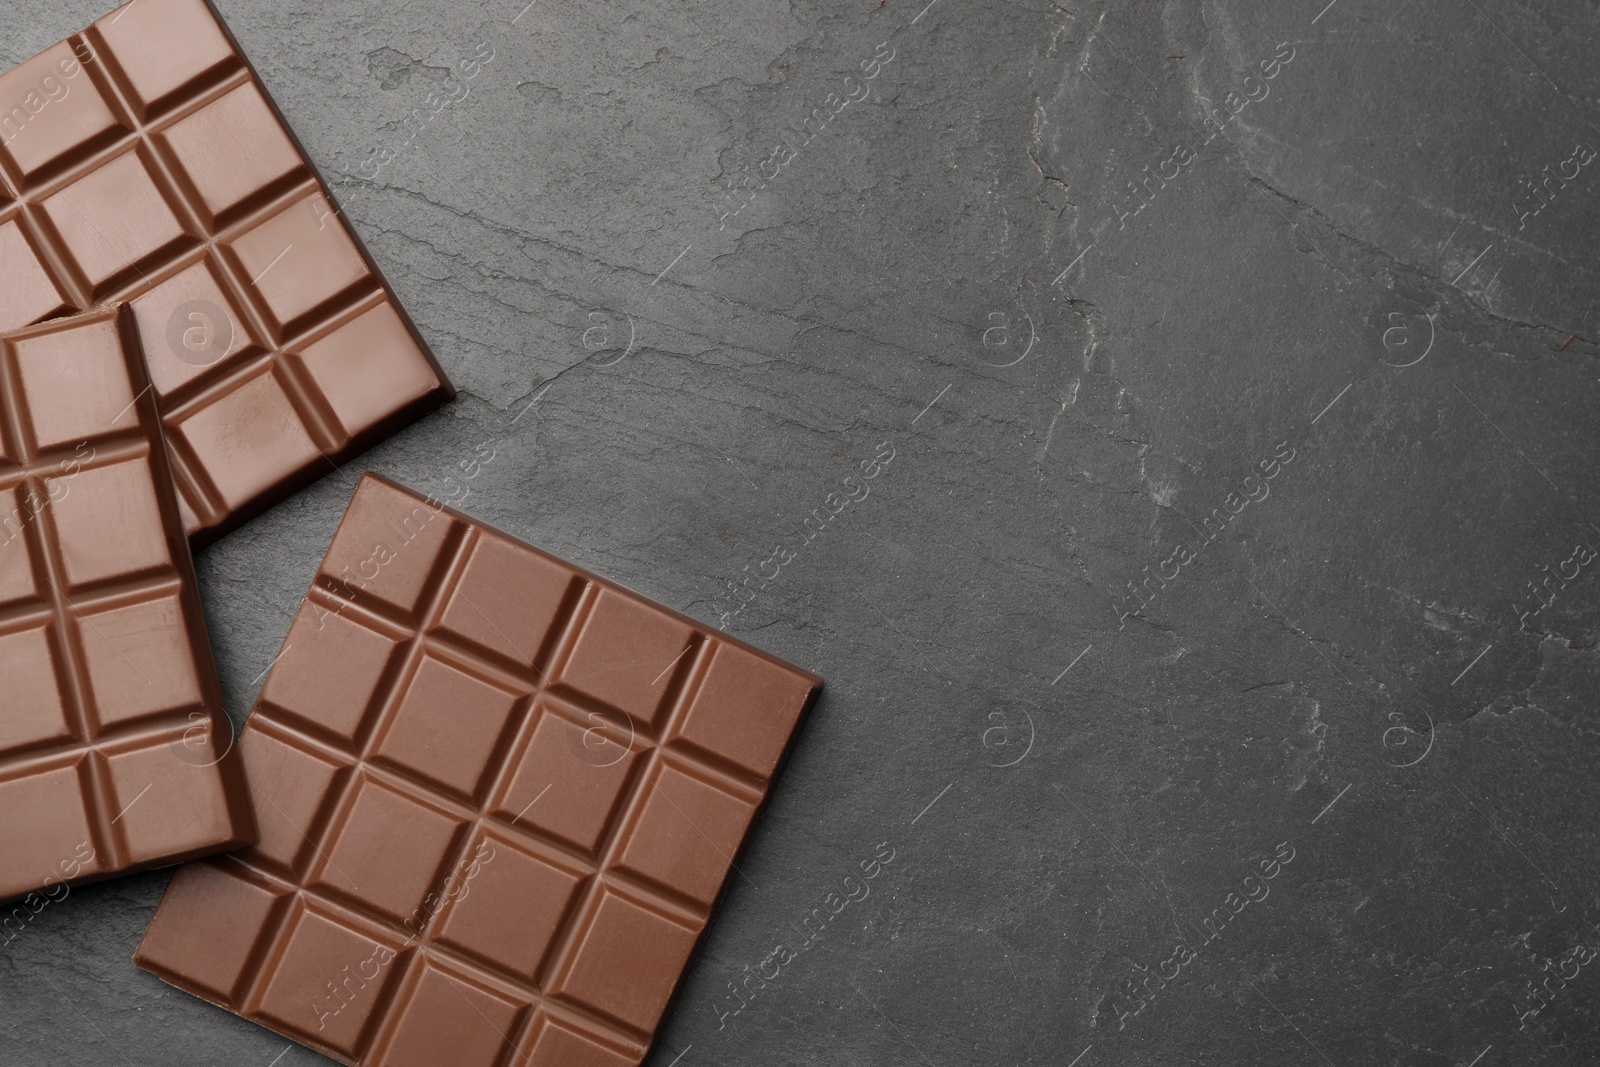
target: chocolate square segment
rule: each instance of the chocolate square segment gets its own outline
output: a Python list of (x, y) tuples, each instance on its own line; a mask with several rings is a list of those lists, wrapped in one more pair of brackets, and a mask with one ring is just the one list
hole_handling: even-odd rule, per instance
[(271, 506), (454, 395), (453, 388), (366, 253), (275, 106), (207, 0), (137, 0), (0, 76), (0, 331), (115, 302), (134, 305), (160, 412), (168, 430), (181, 513), (193, 544), (203, 545)]
[(259, 991), (260, 1021), (291, 1036), (299, 1033), (341, 1056), (352, 1056), (370, 1019), (395, 981), (392, 938), (381, 938), (356, 930), (334, 916), (299, 904), (284, 925), (283, 952), (267, 984)]
[(210, 255), (171, 275), (131, 300), (154, 388), (161, 400), (172, 398), (196, 382), (229, 374), (254, 357), (259, 357), (265, 350), (254, 338), (237, 301), (226, 292), (226, 272)]
[(81, 646), (101, 728), (164, 715), (202, 710), (205, 703), (204, 688), (188, 650), (191, 644), (182, 600), (176, 596), (163, 598), (81, 614), (77, 621), (77, 638)]
[[(59, 546), (64, 585), (75, 588), (142, 571), (171, 567), (175, 553), (164, 534), (156, 472), (144, 456), (45, 479), (45, 484), (55, 516), (60, 519)], [(60, 490), (59, 499), (49, 490)]]
[(655, 1028), (698, 938), (699, 930), (618, 893), (604, 891), (579, 933), (571, 962), (556, 989), (560, 994), (632, 1028), (646, 1032)]
[[(347, 817), (335, 826), (317, 886), (367, 903), (398, 923), (417, 913), (451, 850), (459, 824), (442, 811), (410, 795), (411, 790), (397, 789), (363, 775), (357, 778)], [(393, 831), (404, 826), (403, 834)]]
[(259, 837), (252, 854), (257, 864), (274, 864), (297, 875), (304, 873), (313, 861), (320, 859), (314, 842), (307, 838), (305, 828), (313, 823), (344, 768), (338, 761), (315, 754), (263, 732), (250, 733), (240, 740), (241, 755), (258, 816)]
[(243, 62), (205, 0), (135, 0), (96, 23), (88, 37), (99, 44), (127, 82), (129, 103), (141, 118), (148, 118), (153, 110), (174, 106), (176, 96), (212, 74), (238, 67)]
[(674, 669), (680, 667), (690, 647), (691, 628), (665, 611), (629, 595), (602, 589), (578, 636), (574, 651), (562, 670), (562, 683), (646, 723), (654, 724), (667, 705), (666, 699)]
[(0, 137), (6, 157), (23, 175), (31, 177), (72, 156), (86, 154), (124, 130), (91, 78), (83, 76), (83, 68), (71, 42), (62, 42), (18, 66), (0, 82)]
[(282, 899), (281, 894), (226, 870), (206, 865), (189, 865), (178, 871), (168, 891), (173, 900), (191, 901), (206, 912), (200, 921), (175, 922), (163, 929), (162, 949), (171, 954), (170, 963), (190, 965), (192, 978), (220, 999), (230, 998), (240, 979), (245, 954)]
[(36, 512), (44, 505), (36, 490), (24, 486), (12, 490), (0, 491), (0, 608), (36, 598), (41, 584), (34, 570), (35, 562), (29, 530)]
[(16, 220), (0, 223), (0, 322), (23, 323), (38, 321), (55, 316), (67, 307), (61, 290), (42, 260), (38, 246)]
[(591, 711), (592, 721), (574, 721), (561, 715), (558, 704), (544, 703), (525, 746), (512, 760), (511, 774), (498, 814), (542, 833), (589, 856), (595, 855), (632, 776), (639, 754), (638, 739), (613, 733), (611, 719), (603, 713)]
[(34, 334), (15, 343), (14, 350), (34, 441), (40, 448), (53, 448), (124, 431), (137, 426), (140, 417), (133, 404), (135, 394), (131, 378), (105, 357), (108, 351), (116, 351), (121, 343), (115, 318), (99, 318), (70, 331)]
[(398, 1012), (400, 1021), (386, 1048), (375, 1061), (385, 1067), (432, 1067), (446, 1062), (459, 1067), (496, 1067), (505, 1062), (505, 1034), (516, 1029), (519, 1016), (527, 1010), (512, 996), (494, 992), (445, 969), (423, 964), (414, 987), (407, 992)]
[(702, 905), (711, 905), (721, 888), (720, 869), (742, 841), (755, 809), (755, 804), (691, 773), (666, 766), (658, 768), (655, 779), (649, 783), (634, 827), (618, 859), (619, 866), (659, 885), (664, 891), (683, 893)]
[(161, 259), (195, 242), (187, 236), (172, 204), (165, 198), (145, 160), (136, 152), (126, 152), (107, 161), (43, 200), (42, 206), (54, 235), (75, 267), (76, 282), (86, 286), (96, 300), (104, 300), (128, 282), (147, 275)]
[(257, 375), (240, 379), (235, 388), (211, 399), (209, 403), (170, 424), (173, 438), (188, 446), (188, 453), (214, 474), (210, 490), (229, 508), (245, 508), (273, 493), (276, 475), (286, 457), (307, 464), (326, 464), (331, 471), (332, 463), (324, 457), (291, 398), (285, 383), (271, 367)]
[(468, 802), (478, 796), (505, 731), (519, 694), (488, 682), (466, 669), (437, 658), (424, 655), (376, 751), (399, 767)]
[(559, 1064), (565, 1067), (632, 1067), (639, 1061), (625, 1052), (602, 1044), (584, 1032), (567, 1028), (547, 1017), (538, 1024), (527, 1060), (534, 1064)]
[(292, 364), (302, 369), (331, 408), (342, 432), (353, 439), (383, 425), (390, 413), (424, 401), (438, 384), (430, 358), (419, 346), (393, 306), (380, 303), (324, 335), (318, 335), (290, 354)]
[(252, 201), (266, 197), (276, 185), (304, 171), (305, 163), (259, 89), (248, 81), (175, 123), (160, 138), (178, 164), (176, 172), (185, 178), (188, 192), (210, 226), (226, 222)]
[(487, 847), (476, 851), (489, 861), (480, 863), (480, 871), (453, 906), (437, 932), (441, 942), (479, 956), (512, 974), (534, 979), (568, 917), (575, 894), (584, 883), (584, 874), (550, 856), (540, 857), (523, 850), (503, 839), (486, 840)]
[(476, 540), (463, 573), (447, 601), (440, 627), (493, 653), (497, 653), (526, 668), (535, 662), (574, 581), (570, 570), (511, 540), (488, 533)]
[(0, 901), (49, 886), (175, 862), (240, 846), (253, 838), (254, 830), (217, 680), (159, 420), (129, 309), (117, 306), (0, 336), (0, 433), (0, 607), (0, 813)]
[(795, 717), (803, 701), (804, 680), (760, 657), (734, 645), (724, 645), (714, 651), (701, 691), (685, 717), (676, 726), (676, 736), (708, 754), (725, 759), (762, 779), (772, 774), (795, 727)]
[[(821, 679), (391, 482), (368, 474), (359, 486), (240, 740), (262, 828), (261, 845), (198, 865), (175, 880), (135, 961), (172, 983), (352, 1066), (398, 1067), (456, 1063), (477, 1067), (636, 1067), (647, 1058), (665, 1011), (713, 914)], [(226, 936), (207, 948), (188, 931), (221, 929), (235, 900), (266, 916), (246, 937)], [(268, 909), (261, 892), (296, 906)]]
[(451, 511), (381, 479), (368, 478), (363, 481), (357, 501), (349, 508), (321, 567), (320, 578), (351, 598), (374, 604), (379, 610), (398, 613), (401, 623), (410, 625), (419, 617), (430, 583), (437, 584), (446, 543), (457, 537), (459, 532)]
[[(0, 811), (41, 813), (41, 817), (13, 820), (17, 825), (7, 828), (3, 839), (7, 859), (5, 896), (17, 897), (33, 889), (52, 887), (69, 880), (68, 874), (89, 875), (103, 873), (103, 863), (94, 844), (94, 815), (85, 780), (86, 768), (71, 764), (0, 780)], [(77, 861), (87, 856), (89, 863), (80, 868)]]
[(330, 203), (318, 192), (288, 203), (267, 219), (227, 244), (238, 272), (247, 278), (264, 303), (280, 339), (302, 333), (320, 311), (369, 280), (367, 264), (346, 228), (332, 223), (336, 216)]
[(56, 680), (61, 670), (59, 659), (51, 645), (48, 631), (43, 626), (16, 631), (0, 637), (0, 690), (7, 694), (7, 712), (0, 719), (0, 756), (14, 750), (64, 741), (71, 737), (73, 725), (67, 720), (63, 697)]
[(394, 660), (400, 636), (381, 632), (308, 601), (304, 603), (285, 642), (285, 650), (297, 651), (303, 662), (301, 671), (270, 674), (259, 698), (273, 705), (275, 713), (293, 718), (299, 728), (328, 733), (341, 744), (354, 742), (381, 684), (382, 675)]

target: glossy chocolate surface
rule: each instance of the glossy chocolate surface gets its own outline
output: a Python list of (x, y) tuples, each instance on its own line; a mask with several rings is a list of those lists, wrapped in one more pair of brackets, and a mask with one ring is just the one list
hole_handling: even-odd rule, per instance
[(214, 539), (453, 395), (453, 389), (347, 224), (239, 50), (205, 0), (136, 0), (0, 77), (0, 329), (14, 328), (117, 300), (132, 306), (167, 432), (185, 523), (197, 545)]
[(132, 315), (115, 307), (0, 336), (0, 694), (0, 899), (234, 848), (254, 838), (237, 754), (224, 755), (231, 741), (156, 410), (145, 376)]
[(135, 960), (166, 980), (349, 1064), (568, 1067), (620, 1067), (642, 1061), (820, 679), (370, 474), (363, 479), (239, 742), (263, 834), (256, 848), (185, 867), (174, 880)]

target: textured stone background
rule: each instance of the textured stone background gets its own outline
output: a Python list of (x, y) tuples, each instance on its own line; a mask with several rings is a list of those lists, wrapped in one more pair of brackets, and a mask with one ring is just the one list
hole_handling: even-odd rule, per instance
[[(232, 711), (241, 722), (363, 467), (438, 493), (486, 441), (497, 458), (470, 482), (466, 510), (712, 623), (743, 601), (729, 590), (784, 544), (797, 554), (726, 627), (830, 681), (662, 1037), (653, 1065), (1444, 1065), (1592, 1064), (1600, 1060), (1600, 915), (1594, 831), (1600, 577), (1591, 563), (1541, 611), (1527, 588), (1600, 539), (1594, 486), (1600, 166), (1588, 165), (1535, 216), (1523, 182), (1600, 142), (1594, 3), (1320, 0), (779, 2), (502, 0), (220, 1), (222, 11), (462, 393), (458, 400), (204, 553), (198, 567)], [(128, 962), (168, 879), (160, 872), (76, 890), (0, 954), (0, 1065), (308, 1065), (327, 1061), (136, 972)], [(736, 1015), (728, 984), (756, 966), (883, 841), (896, 859), (814, 946)], [(105, 12), (94, 0), (12, 0), (0, 16), (0, 62), (18, 62)], [(354, 177), (364, 158), (406, 140), (399, 122), (480, 47), (493, 53), (464, 101), (444, 111), (370, 183)], [(740, 210), (780, 137), (892, 48), (869, 86)], [(883, 441), (896, 458), (812, 540), (801, 521), (830, 511)], [(1184, 542), (1198, 550), (1146, 605), (1121, 599)], [(1267, 882), (1245, 879), (1273, 854), (1294, 856)], [(1218, 907), (1233, 917), (1216, 940), (1200, 924)]]

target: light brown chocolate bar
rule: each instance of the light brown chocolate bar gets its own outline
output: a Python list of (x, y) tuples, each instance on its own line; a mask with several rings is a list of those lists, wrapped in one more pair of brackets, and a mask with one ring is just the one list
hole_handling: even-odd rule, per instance
[(343, 1062), (368, 1067), (618, 1067), (641, 1064), (821, 679), (371, 474), (360, 485), (240, 740), (262, 834), (257, 847), (187, 867), (176, 875), (135, 961), (176, 985)]
[(253, 839), (253, 825), (236, 754), (224, 755), (232, 743), (153, 399), (149, 392), (131, 313), (115, 307), (0, 336), (0, 770), (0, 901), (22, 895), (27, 906), (65, 885), (238, 847)]

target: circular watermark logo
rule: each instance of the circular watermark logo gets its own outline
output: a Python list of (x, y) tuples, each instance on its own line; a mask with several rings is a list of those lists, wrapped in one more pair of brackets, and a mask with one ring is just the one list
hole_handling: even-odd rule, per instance
[(1405, 768), (1417, 765), (1430, 753), (1434, 738), (1434, 723), (1430, 715), (1423, 709), (1409, 709), (1404, 711), (1390, 711), (1386, 717), (1390, 725), (1383, 730), (1380, 738), (1384, 762), (1395, 768)]
[(966, 716), (966, 732), (980, 759), (988, 766), (995, 768), (1009, 768), (1021, 763), (1030, 752), (1035, 740), (1035, 727), (1030, 713), (1022, 707), (1010, 704), (997, 707), (981, 707), (968, 712)]
[[(192, 767), (205, 768), (219, 764), (231, 751), (237, 738), (231, 722), (219, 714), (214, 715), (192, 710), (189, 714), (189, 723), (180, 736), (169, 742), (169, 749), (179, 761)], [(227, 742), (218, 749), (216, 742), (218, 730), (217, 718), (227, 724)]]
[(1037, 339), (1037, 329), (1030, 313), (1022, 309), (989, 312), (980, 334), (983, 361), (986, 365), (997, 368), (1011, 367), (1023, 361), (1031, 352)]
[(177, 359), (194, 366), (207, 367), (215, 363), (230, 351), (234, 338), (233, 318), (224, 308), (209, 300), (197, 299), (183, 302), (174, 309), (167, 322), (166, 337), (168, 348)]
[(580, 334), (580, 344), (590, 355), (586, 360), (591, 366), (608, 367), (620, 362), (632, 352), (635, 346), (636, 333), (633, 321), (629, 315), (604, 309), (594, 309), (587, 314), (587, 328)]
[(611, 767), (623, 760), (633, 749), (636, 733), (632, 718), (622, 713), (590, 710), (584, 723), (569, 722), (564, 732), (568, 748), (580, 761), (597, 768)]
[(1373, 311), (1369, 320), (1369, 339), (1377, 356), (1389, 367), (1404, 368), (1418, 364), (1431, 352), (1435, 339), (1433, 312), (1420, 301), (1401, 293), (1390, 293)]

